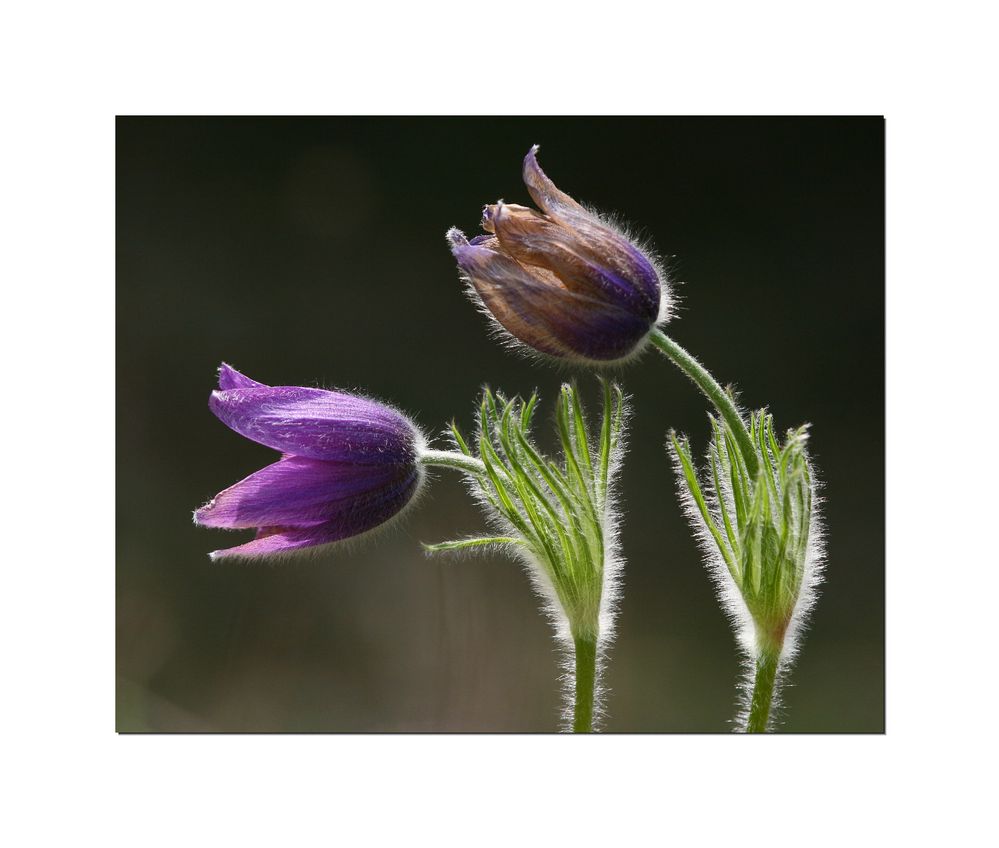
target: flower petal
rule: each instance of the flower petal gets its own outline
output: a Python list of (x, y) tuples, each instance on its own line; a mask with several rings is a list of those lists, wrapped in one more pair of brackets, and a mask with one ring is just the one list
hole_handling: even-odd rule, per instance
[(376, 464), (411, 463), (414, 457), (419, 436), (415, 426), (395, 409), (368, 399), (342, 393), (302, 387), (262, 387), (213, 391), (208, 405), (222, 422), (245, 437), (284, 453), (315, 459)]
[(539, 290), (541, 283), (511, 258), (481, 243), (469, 243), (458, 230), (451, 230), (448, 235), (452, 251), (468, 285), (495, 320), (512, 335), (543, 353), (558, 357), (570, 356), (573, 352), (553, 335), (548, 322), (538, 310), (530, 308), (531, 303), (543, 303), (558, 293), (549, 293), (547, 289)]
[(592, 217), (584, 207), (567, 194), (558, 189), (541, 168), (536, 157), (540, 145), (534, 145), (524, 159), (522, 176), (529, 193), (536, 204), (547, 214), (557, 219), (564, 217), (572, 219), (579, 217)]
[(381, 523), (386, 506), (393, 504), (404, 505), (414, 491), (419, 475), (415, 465), (358, 465), (323, 461), (290, 456), (264, 468), (225, 490), (195, 513), (195, 521), (202, 526), (235, 529), (275, 526), (299, 526), (334, 521), (346, 526), (355, 523), (371, 526)]
[(653, 264), (638, 247), (614, 229), (602, 223), (600, 219), (556, 187), (543, 171), (538, 163), (536, 154), (538, 149), (536, 144), (524, 159), (523, 178), (530, 195), (542, 210), (558, 223), (574, 233), (576, 248), (596, 265), (609, 270), (623, 279), (631, 282), (654, 307), (657, 318), (663, 291), (662, 283)]
[(541, 268), (527, 269), (510, 256), (489, 247), (469, 243), (460, 232), (453, 230), (449, 234), (453, 254), (472, 289), (497, 322), (512, 335), (540, 352), (557, 357), (581, 357), (598, 360), (616, 359), (628, 354), (649, 330), (649, 323), (628, 311), (583, 293), (571, 291), (551, 272)]
[(649, 275), (657, 281), (654, 269), (638, 253), (626, 276), (619, 272), (619, 245), (609, 240), (604, 232), (594, 241), (592, 228), (587, 232), (569, 229), (524, 208), (500, 203), (490, 208), (489, 221), (502, 248), (520, 262), (545, 268), (555, 273), (569, 289), (615, 305), (644, 319), (650, 325), (658, 319), (660, 305), (657, 283), (657, 297), (651, 297), (642, 278)]
[[(382, 521), (359, 529), (349, 525), (334, 521), (306, 527), (264, 527), (255, 539), (241, 545), (226, 549), (216, 550), (209, 555), (212, 560), (234, 557), (259, 558), (289, 554), (305, 549), (326, 545), (346, 539), (371, 529)], [(388, 515), (385, 520), (393, 516), (394, 512)]]
[(220, 390), (225, 390), (239, 388), (253, 388), (264, 387), (264, 384), (255, 381), (242, 374), (226, 363), (222, 363), (218, 371), (218, 386)]

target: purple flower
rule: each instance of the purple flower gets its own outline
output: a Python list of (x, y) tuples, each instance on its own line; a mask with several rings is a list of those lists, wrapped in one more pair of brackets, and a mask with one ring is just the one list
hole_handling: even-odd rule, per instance
[(230, 556), (256, 557), (287, 553), (351, 538), (382, 524), (400, 512), (414, 496), (422, 477), (417, 460), (424, 439), (414, 424), (395, 409), (359, 396), (312, 388), (262, 385), (223, 363), (219, 370), (219, 389), (211, 394), (209, 408), (224, 424), (247, 438), (282, 452), (281, 458), (220, 493), (193, 515), (196, 525), (229, 529), (257, 529), (255, 540), (211, 554), (212, 559)]
[(651, 259), (631, 241), (557, 188), (539, 167), (534, 146), (524, 160), (523, 177), (529, 193), (541, 211), (502, 202), (484, 207), (482, 226), (488, 234), (468, 240), (457, 228), (447, 232), (452, 251), (472, 294), (508, 333), (537, 351), (554, 357), (601, 362), (623, 359), (637, 350), (664, 313), (667, 293), (662, 276)]

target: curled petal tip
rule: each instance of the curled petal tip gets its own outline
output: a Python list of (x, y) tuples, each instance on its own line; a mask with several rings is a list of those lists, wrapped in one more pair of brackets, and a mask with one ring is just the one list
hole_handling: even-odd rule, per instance
[(192, 517), (193, 523), (197, 526), (211, 526), (210, 518), (212, 510), (215, 505), (215, 499), (213, 499), (193, 512)]
[(541, 171), (537, 156), (541, 146), (535, 143), (530, 149), (526, 155), (523, 163), (525, 172), (532, 170)]
[(522, 177), (530, 195), (540, 209), (548, 215), (564, 223), (573, 223), (580, 217), (586, 219), (593, 218), (581, 205), (570, 196), (559, 189), (545, 173), (538, 162), (536, 154), (539, 147), (534, 145), (523, 161)]
[(483, 207), (480, 224), (484, 232), (488, 234), (494, 234), (497, 220), (503, 213), (507, 205), (503, 199), (499, 199), (494, 204), (487, 204)]
[(218, 369), (218, 385), (220, 390), (227, 390), (237, 388), (256, 388), (265, 387), (264, 384), (255, 381), (243, 374), (227, 363), (223, 362)]
[(452, 250), (459, 247), (465, 246), (468, 244), (468, 240), (463, 232), (459, 228), (453, 227), (446, 232), (446, 238)]

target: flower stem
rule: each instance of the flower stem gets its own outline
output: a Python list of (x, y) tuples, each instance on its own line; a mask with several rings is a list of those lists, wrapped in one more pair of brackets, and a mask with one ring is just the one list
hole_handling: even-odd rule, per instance
[(485, 473), (485, 468), (482, 462), (478, 458), (454, 451), (424, 450), (419, 457), (419, 462), (424, 465), (447, 467), (453, 468), (477, 475)]
[(712, 403), (734, 433), (748, 471), (755, 479), (759, 466), (757, 454), (748, 430), (731, 397), (705, 368), (690, 354), (682, 347), (658, 329), (654, 329), (649, 338), (654, 345), (695, 383)]
[(595, 640), (584, 637), (574, 637), (575, 663), (575, 691), (573, 729), (573, 733), (591, 733), (593, 729), (593, 719), (595, 695), (597, 653)]
[(762, 648), (756, 660), (754, 682), (746, 729), (746, 733), (766, 733), (768, 725), (776, 686), (776, 679), (780, 657), (780, 649), (768, 648)]

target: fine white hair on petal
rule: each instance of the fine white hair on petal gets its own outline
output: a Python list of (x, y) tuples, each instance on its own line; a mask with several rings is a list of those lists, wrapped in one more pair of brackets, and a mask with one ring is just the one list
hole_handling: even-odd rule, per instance
[[(621, 216), (611, 213), (605, 213), (584, 205), (587, 211), (603, 226), (615, 233), (634, 247), (653, 268), (660, 283), (660, 298), (659, 315), (653, 328), (660, 328), (675, 318), (678, 304), (676, 295), (673, 289), (674, 283), (664, 260), (653, 246), (649, 238), (641, 235)], [(629, 362), (646, 346), (643, 340), (624, 361)]]
[[(342, 557), (348, 557), (360, 547), (390, 531), (402, 527), (409, 518), (413, 509), (425, 494), (426, 469), (417, 463), (416, 469), (417, 477), (413, 492), (409, 499), (398, 512), (377, 526), (350, 537), (322, 544), (263, 554), (252, 554), (230, 553), (224, 548), (208, 553), (211, 562), (228, 561), (245, 563), (277, 565), (284, 562), (301, 561), (320, 558), (334, 552)], [(211, 528), (224, 530), (228, 532), (247, 532), (226, 528)]]
[[(554, 355), (537, 350), (504, 327), (489, 308), (475, 287), (469, 274), (463, 269), (458, 269), (467, 295), (477, 310), (485, 316), (488, 322), (490, 335), (504, 347), (533, 361), (550, 364), (554, 363), (559, 367), (581, 365), (589, 369), (613, 369), (630, 364), (639, 358), (649, 347), (649, 336), (674, 318), (679, 304), (666, 265), (647, 239), (640, 236), (618, 216), (606, 214), (583, 204), (584, 212), (600, 225), (630, 244), (651, 266), (659, 282), (660, 295), (657, 316), (645, 335), (637, 341), (628, 353), (610, 360), (592, 359), (571, 354)], [(460, 229), (451, 226), (445, 237), (451, 246), (468, 243), (468, 239)], [(535, 144), (533, 153), (539, 148)]]

